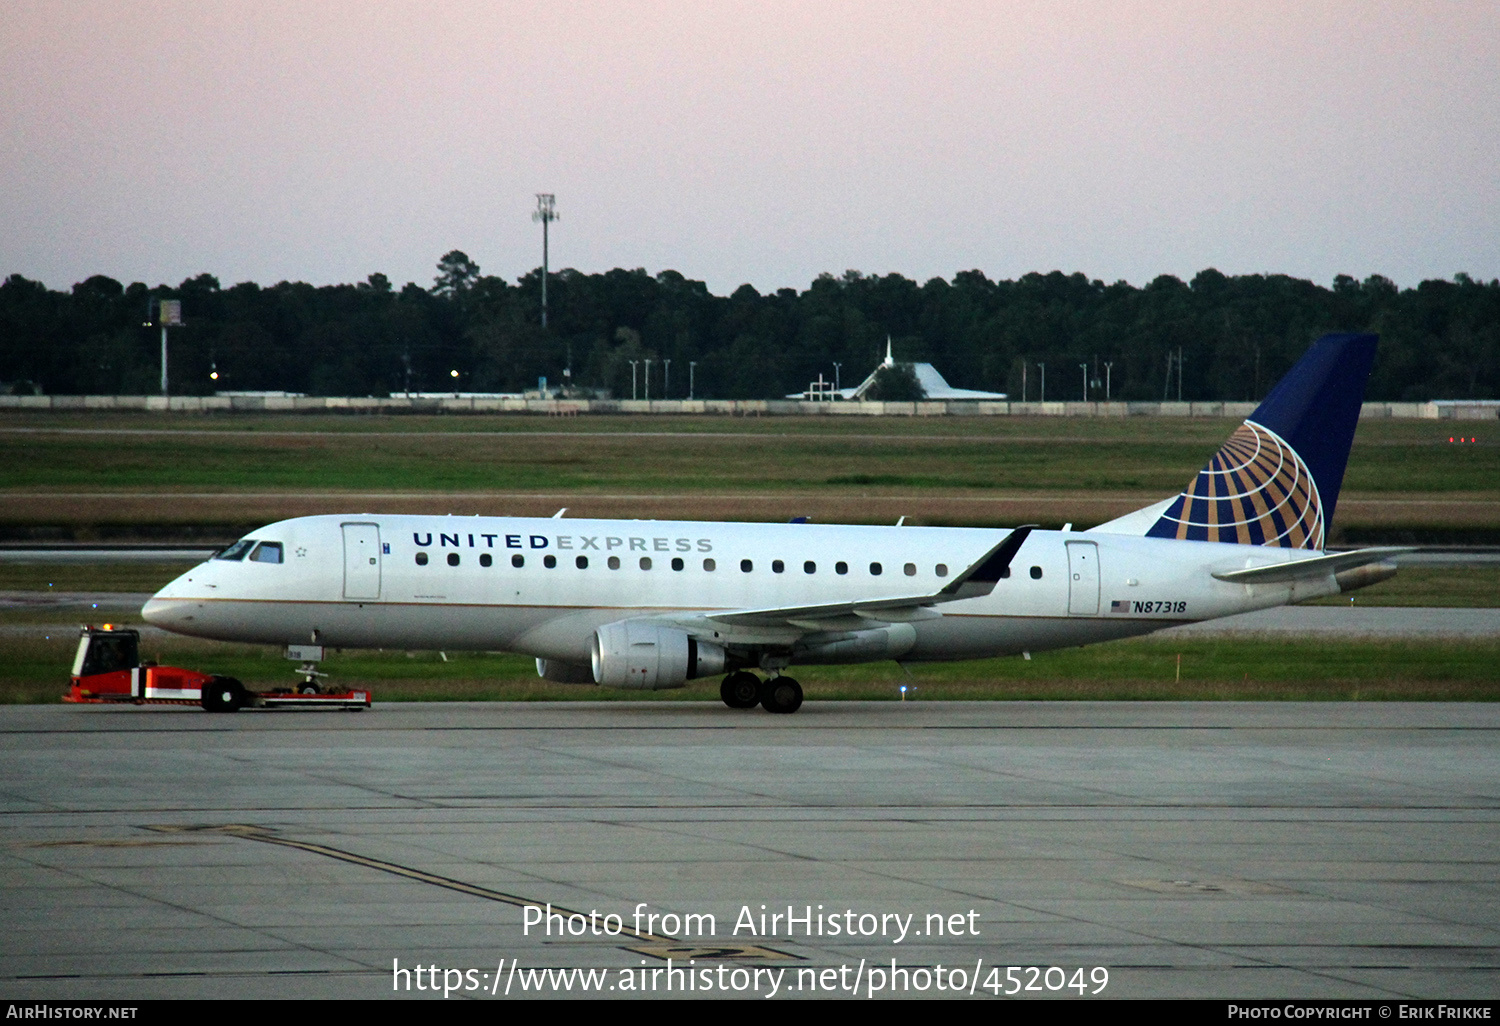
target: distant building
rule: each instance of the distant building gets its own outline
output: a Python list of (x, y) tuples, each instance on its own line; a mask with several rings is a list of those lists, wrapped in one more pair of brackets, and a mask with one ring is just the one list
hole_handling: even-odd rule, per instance
[(910, 368), (927, 399), (938, 401), (955, 400), (1005, 401), (1008, 394), (957, 388), (950, 385), (931, 363), (919, 362), (899, 362), (894, 360), (890, 341), (888, 337), (886, 358), (860, 385), (850, 388), (835, 389), (822, 380), (810, 384), (806, 391), (786, 396), (792, 399), (827, 400), (862, 400), (874, 384), (876, 376), (881, 369), (901, 366)]
[(225, 391), (221, 390), (214, 393), (215, 397), (228, 398), (306, 398), (306, 393), (275, 390), (233, 390)]

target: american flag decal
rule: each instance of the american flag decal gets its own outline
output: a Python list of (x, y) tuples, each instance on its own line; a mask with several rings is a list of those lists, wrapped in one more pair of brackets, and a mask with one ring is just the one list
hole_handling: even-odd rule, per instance
[(1115, 600), (1111, 602), (1110, 613), (1120, 613), (1129, 612), (1130, 601)]

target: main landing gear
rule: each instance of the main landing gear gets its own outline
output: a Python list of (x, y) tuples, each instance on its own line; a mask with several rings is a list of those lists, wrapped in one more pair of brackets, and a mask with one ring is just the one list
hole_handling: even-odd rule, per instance
[(721, 685), (721, 698), (729, 708), (746, 709), (761, 705), (770, 713), (794, 713), (803, 702), (803, 693), (799, 682), (790, 677), (782, 675), (773, 676), (763, 681), (755, 675), (747, 671), (737, 671), (727, 675)]

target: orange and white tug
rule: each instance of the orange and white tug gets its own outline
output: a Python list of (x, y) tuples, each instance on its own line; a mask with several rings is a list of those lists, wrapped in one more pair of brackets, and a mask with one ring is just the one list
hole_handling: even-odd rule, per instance
[(107, 625), (83, 626), (72, 670), (70, 691), (62, 697), (65, 702), (197, 705), (210, 712), (234, 712), (246, 707), (268, 708), (279, 707), (326, 708), (353, 710), (370, 708), (372, 697), (368, 690), (330, 692), (323, 689), (311, 673), (298, 687), (277, 688), (264, 692), (250, 691), (236, 678), (140, 661), (139, 653), (140, 631)]

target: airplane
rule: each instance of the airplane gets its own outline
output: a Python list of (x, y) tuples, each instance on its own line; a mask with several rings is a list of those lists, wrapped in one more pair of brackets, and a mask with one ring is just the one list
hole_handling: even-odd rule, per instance
[(1400, 547), (1324, 552), (1378, 339), (1370, 334), (1331, 334), (1317, 340), (1180, 494), (1087, 530), (1000, 529), (579, 519), (416, 515), (325, 515), (287, 519), (254, 531), (161, 589), (141, 610), (146, 622), (177, 633), (225, 641), (301, 646), (508, 651), (534, 656), (539, 676), (552, 681), (637, 689), (671, 688), (722, 673), (721, 698), (727, 706), (791, 714), (803, 703), (802, 687), (787, 671), (795, 665), (976, 659), (1080, 646), (1353, 590), (1391, 577)]

